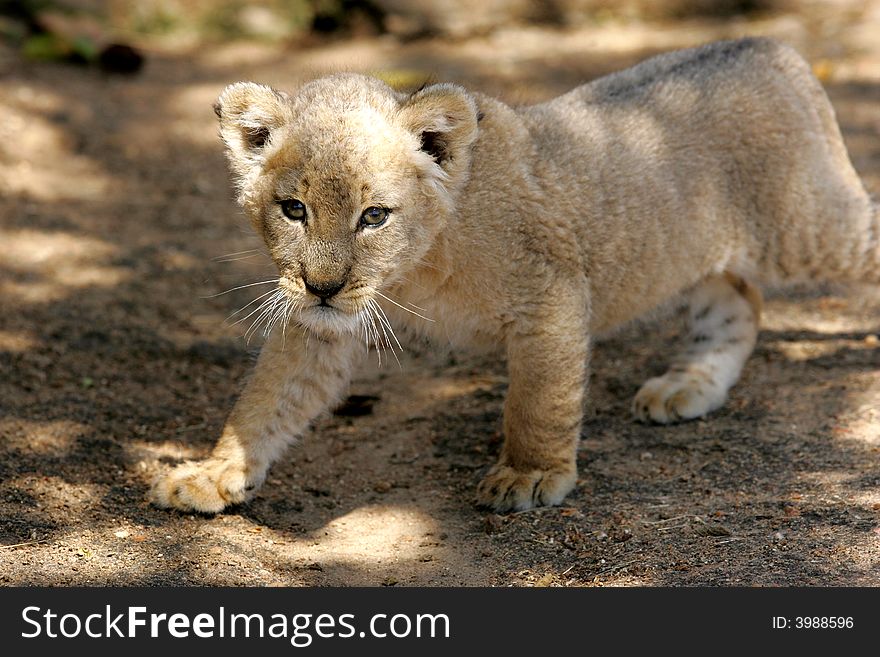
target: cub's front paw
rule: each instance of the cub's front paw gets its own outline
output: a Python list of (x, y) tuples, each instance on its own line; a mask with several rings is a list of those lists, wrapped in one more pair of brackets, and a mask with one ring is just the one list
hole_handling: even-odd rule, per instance
[(550, 506), (559, 504), (575, 485), (576, 479), (576, 469), (554, 470), (534, 470), (523, 472), (506, 465), (496, 463), (479, 485), (477, 491), (477, 501), (479, 505), (491, 508), (498, 512), (519, 511), (538, 506)]
[(155, 481), (150, 494), (151, 501), (156, 505), (163, 508), (173, 508), (184, 511), (194, 511), (211, 514), (220, 512), (227, 506), (245, 501), (257, 487), (257, 483), (249, 483), (243, 465), (219, 459), (209, 459), (201, 462), (187, 462), (162, 475)]

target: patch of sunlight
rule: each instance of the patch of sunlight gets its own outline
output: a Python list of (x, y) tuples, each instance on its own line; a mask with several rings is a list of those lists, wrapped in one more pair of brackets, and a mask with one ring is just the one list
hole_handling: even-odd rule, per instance
[(0, 291), (25, 301), (40, 302), (56, 300), (65, 296), (73, 289), (88, 287), (108, 287), (117, 285), (128, 279), (130, 274), (127, 270), (99, 263), (116, 254), (117, 248), (99, 239), (57, 232), (46, 232), (28, 229), (15, 230), (0, 230), (0, 242), (5, 246), (0, 255), (0, 267), (23, 274), (20, 280), (12, 280), (8, 277), (0, 283)]
[[(383, 401), (381, 413), (402, 413), (410, 417), (427, 414), (438, 405), (472, 394), (478, 391), (487, 390), (506, 381), (502, 376), (482, 375), (475, 377), (467, 377), (461, 378), (438, 376), (422, 382), (415, 389), (407, 385), (406, 394), (393, 395)], [(361, 366), (366, 378), (370, 378), (380, 372), (375, 366), (375, 360), (367, 359)], [(384, 385), (392, 385), (386, 381)]]
[(417, 395), (434, 401), (445, 401), (473, 393), (493, 386), (503, 381), (502, 377), (480, 376), (472, 378), (461, 379), (451, 378), (438, 378), (420, 383)]
[(42, 201), (77, 200), (93, 200), (105, 198), (111, 179), (91, 160), (75, 152), (75, 147), (63, 127), (53, 124), (42, 116), (63, 109), (65, 104), (61, 99), (45, 92), (29, 91), (28, 87), (21, 87), (4, 100), (0, 98), (0, 112), (3, 116), (0, 126), (0, 191), (5, 195), (19, 195)]
[(855, 392), (851, 392), (847, 395), (845, 403), (845, 411), (838, 416), (837, 421), (832, 430), (835, 439), (856, 442), (876, 450), (880, 445), (880, 382), (869, 385), (865, 389)]
[(113, 254), (115, 250), (113, 246), (107, 243), (93, 238), (81, 237), (63, 233), (49, 233), (33, 230), (23, 229), (14, 231), (6, 230), (0, 231), (0, 238), (4, 245), (4, 252), (0, 257), (8, 260), (8, 264), (17, 269), (31, 270), (49, 265), (53, 261), (63, 259), (103, 258)]
[(829, 469), (803, 473), (799, 476), (804, 482), (816, 485), (818, 488), (828, 493), (826, 501), (844, 503), (850, 501), (840, 496), (840, 492), (844, 487), (849, 485), (860, 477), (860, 474), (850, 470), (834, 470)]
[(93, 168), (76, 167), (76, 171), (64, 170), (53, 170), (28, 161), (18, 161), (10, 164), (0, 163), (0, 180), (4, 180), (0, 191), (7, 195), (22, 195), (36, 200), (48, 202), (64, 200), (92, 200), (104, 198), (110, 185), (109, 180)]
[(227, 44), (217, 46), (205, 50), (204, 64), (213, 68), (224, 68), (241, 69), (248, 66), (270, 65), (276, 62), (279, 56), (279, 48), (272, 44), (262, 44), (249, 41), (234, 41)]
[(69, 482), (58, 476), (41, 476), (37, 478), (33, 477), (11, 478), (7, 483), (27, 490), (36, 498), (37, 504), (51, 508), (64, 508), (71, 518), (75, 518), (78, 513), (82, 512), (99, 503), (103, 496), (103, 486), (81, 482)]
[(602, 586), (611, 588), (656, 586), (658, 584), (651, 579), (627, 575), (613, 580), (600, 582)]
[(218, 123), (212, 107), (225, 87), (225, 83), (213, 82), (212, 83), (192, 84), (177, 91), (170, 100), (168, 110), (177, 118), (173, 126), (175, 138), (210, 148), (219, 155), (222, 151), (222, 146), (218, 134)]
[(875, 510), (880, 510), (880, 490), (873, 490), (858, 493), (854, 495), (854, 501), (861, 506)]
[(193, 269), (202, 265), (203, 261), (188, 253), (174, 249), (168, 249), (163, 253), (162, 262), (166, 269), (172, 270), (177, 269)]
[(86, 433), (89, 429), (88, 425), (66, 420), (40, 422), (17, 418), (7, 418), (0, 420), (0, 433), (4, 438), (4, 442), (9, 446), (14, 446), (19, 449), (35, 452), (42, 455), (57, 455), (69, 449), (72, 443), (77, 437)]
[(362, 506), (332, 520), (311, 534), (313, 545), (309, 548), (320, 561), (355, 562), (366, 564), (375, 564), (384, 560), (383, 555), (391, 561), (414, 560), (422, 553), (419, 547), (421, 539), (426, 533), (436, 531), (436, 522), (427, 515), (415, 509), (392, 506)]
[(792, 302), (793, 309), (790, 316), (783, 310), (776, 308), (762, 316), (761, 329), (767, 331), (782, 331), (811, 332), (826, 335), (831, 335), (856, 331), (866, 330), (868, 327), (854, 326), (857, 321), (850, 315), (843, 315), (836, 317), (823, 317), (807, 314), (804, 309), (796, 307), (796, 303)]
[(877, 314), (880, 310), (880, 286), (853, 285), (836, 289), (833, 295), (825, 295), (803, 298), (773, 298), (768, 301), (761, 319), (761, 328), (765, 331), (813, 332), (824, 335), (849, 334), (856, 332), (876, 332), (878, 325)]
[[(367, 72), (388, 64), (388, 53), (394, 53), (394, 42), (384, 42), (378, 49), (375, 42), (368, 40), (350, 40), (346, 41), (342, 40), (325, 48), (317, 49), (307, 49), (297, 53), (297, 60), (301, 71), (311, 72), (310, 78), (339, 72), (350, 71)], [(291, 83), (281, 82), (281, 88), (290, 89)]]
[(683, 47), (698, 43), (701, 38), (701, 34), (690, 34), (683, 28), (662, 30), (655, 27), (637, 23), (609, 23), (602, 24), (601, 28), (587, 26), (561, 33), (542, 26), (502, 28), (494, 32), (488, 39), (493, 47), (519, 59), (528, 59), (578, 51), (610, 55), (616, 55), (647, 50), (662, 50)]
[(424, 539), (439, 532), (436, 521), (424, 513), (412, 508), (393, 506), (360, 506), (309, 532), (282, 530), (240, 517), (224, 516), (222, 521), (206, 522), (200, 525), (199, 532), (212, 544), (233, 543), (241, 553), (252, 554), (258, 559), (263, 558), (254, 546), (254, 535), (258, 535), (261, 548), (271, 551), (271, 562), (283, 560), (293, 564), (320, 564), (326, 581), (349, 585), (376, 586), (390, 579), (404, 583), (417, 573), (423, 579), (443, 566), (445, 560), (438, 549), (433, 551), (434, 559), (425, 559)]
[(772, 341), (773, 347), (789, 361), (797, 362), (813, 360), (825, 356), (832, 356), (841, 350), (858, 351), (872, 350), (878, 347), (876, 336), (870, 336), (874, 339), (854, 340), (826, 340), (822, 341), (802, 340), (794, 342), (786, 341)]
[(176, 435), (169, 440), (159, 443), (134, 439), (126, 441), (125, 451), (131, 461), (135, 463), (142, 470), (150, 469), (150, 464), (164, 458), (178, 460), (203, 458), (207, 456), (206, 451), (183, 443), (185, 432), (180, 430)]
[(865, 445), (876, 446), (880, 446), (880, 414), (875, 409), (869, 418), (861, 418), (848, 422), (842, 427), (834, 431), (835, 437), (843, 440), (854, 441)]
[(32, 337), (23, 332), (17, 331), (16, 332), (0, 330), (0, 351), (16, 353), (22, 353), (36, 348), (40, 343)]

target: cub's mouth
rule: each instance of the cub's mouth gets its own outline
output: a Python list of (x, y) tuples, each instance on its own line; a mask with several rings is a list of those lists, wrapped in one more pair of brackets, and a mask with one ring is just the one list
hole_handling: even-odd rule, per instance
[(357, 303), (343, 295), (331, 298), (314, 298), (313, 295), (307, 294), (302, 297), (300, 304), (302, 313), (311, 312), (318, 316), (324, 316), (331, 317), (339, 315), (345, 316), (349, 315), (353, 316), (358, 314), (360, 308)]
[(305, 329), (322, 335), (351, 334), (359, 331), (360, 324), (358, 304), (346, 297), (344, 291), (340, 289), (338, 294), (316, 294), (300, 281), (294, 281), (288, 278), (282, 278), (279, 282), (279, 286), (290, 301), (293, 310), (290, 314), (290, 320)]
[(339, 313), (348, 314), (345, 310), (331, 303), (323, 301), (303, 309), (317, 313), (319, 316), (324, 315), (332, 316)]
[(397, 352), (403, 349), (392, 324), (381, 303), (381, 299), (427, 321), (434, 321), (406, 307), (367, 284), (357, 281), (348, 285), (343, 285), (332, 291), (318, 289), (302, 280), (283, 277), (279, 281), (279, 286), (289, 300), (292, 310), (289, 315), (290, 321), (304, 329), (324, 338), (346, 335), (358, 337), (369, 350), (372, 345), (376, 348), (380, 365), (384, 360), (397, 357)]
[(314, 304), (298, 311), (291, 316), (291, 320), (303, 328), (321, 335), (332, 335), (351, 334), (355, 333), (359, 325), (358, 317), (331, 305), (324, 305)]
[(382, 300), (427, 322), (435, 321), (420, 313), (426, 310), (410, 303), (403, 304), (368, 284), (360, 281), (339, 288), (331, 294), (319, 290), (323, 294), (315, 294), (304, 281), (283, 277), (279, 281), (279, 290), (286, 298), (290, 309), (287, 313), (286, 320), (326, 341), (336, 337), (351, 336), (363, 342), (368, 352), (374, 347), (379, 365), (394, 358), (399, 363), (398, 354), (404, 350), (391, 321), (382, 304)]

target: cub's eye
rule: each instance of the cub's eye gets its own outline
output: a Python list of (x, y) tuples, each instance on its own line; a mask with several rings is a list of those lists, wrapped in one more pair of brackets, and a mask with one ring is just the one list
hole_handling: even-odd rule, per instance
[(378, 227), (385, 223), (390, 213), (389, 209), (378, 207), (368, 207), (363, 213), (360, 219), (360, 223), (365, 226), (372, 227)]
[(292, 221), (304, 221), (307, 215), (305, 205), (300, 201), (296, 199), (287, 199), (278, 202), (284, 215)]

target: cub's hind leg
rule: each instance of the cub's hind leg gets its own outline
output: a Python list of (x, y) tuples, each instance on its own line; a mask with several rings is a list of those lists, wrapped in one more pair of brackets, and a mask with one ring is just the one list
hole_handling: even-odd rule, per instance
[(689, 302), (689, 331), (687, 348), (678, 356), (665, 374), (648, 380), (640, 389), (633, 402), (633, 412), (638, 420), (666, 424), (700, 417), (721, 407), (726, 399), (728, 391), (739, 378), (743, 366), (753, 349), (756, 341), (762, 300), (759, 290), (738, 276), (726, 272), (722, 275), (709, 277), (692, 292)]

